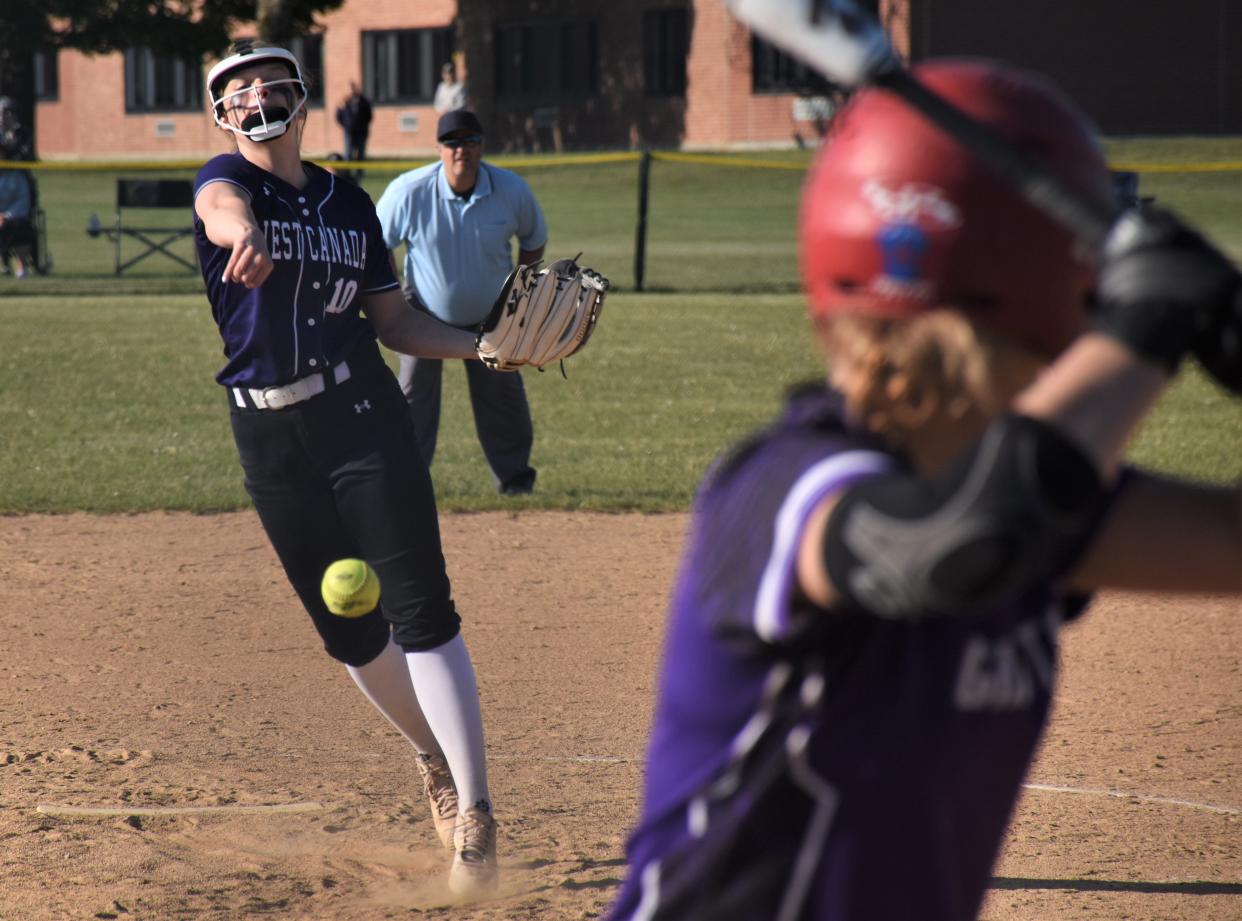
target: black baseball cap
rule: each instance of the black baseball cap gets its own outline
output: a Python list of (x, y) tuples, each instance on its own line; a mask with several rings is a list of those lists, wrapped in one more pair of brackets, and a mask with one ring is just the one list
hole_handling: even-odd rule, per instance
[(465, 130), (478, 135), (484, 135), (483, 127), (477, 116), (472, 112), (462, 109), (447, 112), (440, 117), (437, 127), (437, 141), (442, 141), (452, 133)]

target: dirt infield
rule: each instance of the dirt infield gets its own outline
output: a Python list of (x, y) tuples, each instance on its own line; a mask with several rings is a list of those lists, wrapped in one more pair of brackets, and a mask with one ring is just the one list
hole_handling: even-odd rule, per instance
[[(412, 917), (488, 921), (593, 918), (607, 906), (622, 874), (623, 835), (634, 814), (666, 599), (686, 517), (525, 512), (445, 516), (445, 549), (480, 681), (501, 836), (502, 892), (487, 904), (455, 905), (442, 884), (445, 863), (419, 791), (410, 752), (320, 648), (252, 514), (0, 517), (0, 575), (6, 590), (0, 617), (0, 919), (188, 919), (266, 917), (346, 921)], [(1236, 599), (1157, 599), (1107, 595), (1067, 637), (1061, 698), (984, 910), (988, 920), (1242, 919), (1242, 611)], [(104, 814), (74, 814), (65, 807), (104, 809)]]

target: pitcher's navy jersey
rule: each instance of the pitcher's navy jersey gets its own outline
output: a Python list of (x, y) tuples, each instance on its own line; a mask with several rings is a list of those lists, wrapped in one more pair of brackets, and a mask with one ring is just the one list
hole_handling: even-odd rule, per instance
[(203, 222), (194, 214), (195, 240), (213, 314), (222, 336), (227, 363), (215, 378), (223, 385), (254, 388), (281, 385), (333, 366), (363, 341), (376, 338), (372, 325), (359, 315), (360, 296), (398, 287), (372, 202), (364, 191), (307, 162), (303, 164), (310, 181), (300, 190), (235, 153), (215, 157), (202, 168), (195, 179), (195, 196), (210, 182), (225, 181), (242, 190), (264, 234), (275, 269), (258, 289), (220, 279), (232, 250), (215, 246), (206, 236)]
[[(1061, 622), (1081, 611), (1086, 599), (1070, 599), (1052, 586), (1040, 586), (970, 617), (902, 621), (814, 609), (797, 594), (795, 572), (797, 546), (809, 515), (821, 498), (862, 478), (902, 469), (902, 461), (845, 427), (836, 395), (820, 386), (793, 396), (779, 422), (717, 466), (700, 490), (671, 607), (657, 708), (648, 753), (641, 819), (626, 849), (631, 870), (610, 917), (614, 921), (761, 921), (779, 918), (804, 921), (963, 921), (975, 917), (1015, 799), (1048, 715)], [(785, 897), (801, 907), (781, 915)]]

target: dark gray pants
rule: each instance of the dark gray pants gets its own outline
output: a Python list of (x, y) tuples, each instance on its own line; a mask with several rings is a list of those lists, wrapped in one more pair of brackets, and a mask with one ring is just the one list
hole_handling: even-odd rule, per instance
[[(464, 360), (476, 431), (496, 487), (502, 492), (533, 486), (536, 473), (529, 463), (533, 439), (533, 423), (520, 372), (499, 372), (490, 370), (477, 360)], [(416, 438), (425, 463), (430, 467), (436, 447), (441, 405), (442, 359), (413, 358), (402, 354), (400, 358), (399, 382), (410, 407)]]

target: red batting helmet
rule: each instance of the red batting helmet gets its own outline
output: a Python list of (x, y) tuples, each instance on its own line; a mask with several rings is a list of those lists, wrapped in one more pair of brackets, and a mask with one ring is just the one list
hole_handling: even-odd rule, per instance
[[(1083, 252), (1069, 231), (1025, 201), (1012, 187), (927, 119), (890, 93), (871, 88), (858, 93), (836, 118), (803, 192), (800, 233), (803, 276), (813, 317), (845, 312), (904, 318), (938, 306), (951, 306), (1045, 354), (1057, 354), (1084, 327), (1087, 296), (1094, 282), (1095, 254)], [(994, 62), (975, 60), (945, 60), (923, 63), (913, 71), (921, 82), (1022, 150), (1045, 161), (1073, 190), (1109, 202), (1112, 182), (1092, 125), (1073, 104), (1040, 77)]]

